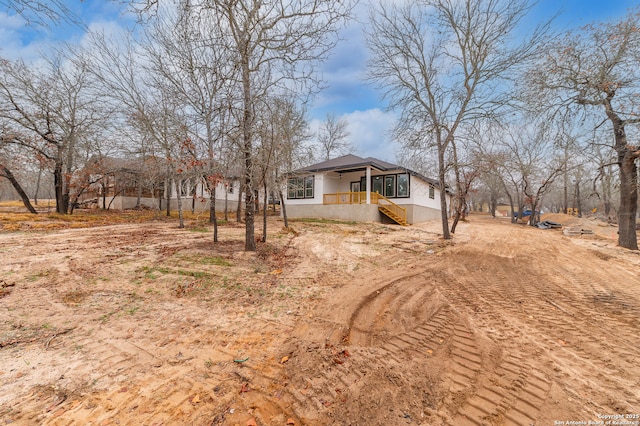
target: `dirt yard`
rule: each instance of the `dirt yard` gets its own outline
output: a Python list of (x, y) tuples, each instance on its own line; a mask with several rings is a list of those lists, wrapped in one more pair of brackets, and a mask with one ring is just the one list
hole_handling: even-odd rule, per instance
[(257, 253), (243, 253), (243, 226), (227, 224), (220, 229), (220, 242), (214, 245), (211, 232), (198, 226), (181, 230), (173, 223), (155, 222), (48, 231), (0, 232), (0, 425), (481, 425), (640, 424), (640, 254), (615, 247), (615, 228), (592, 221), (556, 215), (550, 218), (577, 229), (591, 229), (595, 234), (565, 236), (561, 230), (540, 230), (478, 215), (459, 225), (454, 241), (439, 240), (437, 222), (403, 228), (393, 225), (295, 222), (293, 232), (283, 232), (280, 219), (271, 219), (269, 239)]

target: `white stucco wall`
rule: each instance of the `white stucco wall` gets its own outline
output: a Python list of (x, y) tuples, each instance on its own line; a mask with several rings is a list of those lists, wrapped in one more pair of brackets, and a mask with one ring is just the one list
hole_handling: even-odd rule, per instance
[[(351, 182), (360, 182), (366, 172), (361, 171), (349, 173), (340, 173), (332, 172), (325, 174), (314, 174), (314, 198), (300, 199), (287, 199), (287, 215), (292, 218), (321, 218), (360, 221), (380, 221), (382, 216), (378, 211), (377, 205), (323, 205), (323, 194), (330, 194), (340, 192), (351, 192)], [(409, 197), (401, 198), (390, 198), (391, 201), (407, 209), (407, 221), (411, 224), (441, 218), (439, 190), (434, 187), (434, 198), (429, 197), (430, 184), (410, 174), (409, 183)], [(402, 171), (392, 172), (380, 172), (372, 170), (371, 177), (402, 173)]]
[[(229, 183), (229, 187), (226, 187), (222, 181), (216, 185), (216, 200), (225, 200), (225, 191), (229, 191), (231, 189), (227, 196), (229, 203), (233, 201), (237, 203), (240, 192), (240, 180), (234, 180)], [(199, 197), (208, 198), (211, 196), (203, 183), (197, 182), (196, 195)], [(174, 199), (177, 197), (176, 187), (176, 183), (174, 180), (171, 185), (171, 198)], [(189, 189), (193, 189), (193, 183), (189, 182), (187, 185)], [(182, 199), (189, 197), (191, 196), (189, 195), (182, 194)]]
[[(429, 191), (430, 185), (427, 183), (413, 176), (412, 175), (410, 182), (410, 197), (408, 200), (407, 204), (412, 204), (424, 207), (440, 210), (439, 192), (438, 188), (434, 188), (434, 198), (429, 198)], [(402, 199), (397, 199), (398, 205), (403, 203)]]
[[(119, 210), (130, 209), (135, 208), (137, 204), (137, 197), (127, 196), (117, 196), (115, 197), (106, 197), (106, 204), (109, 209), (115, 210)], [(145, 207), (149, 208), (154, 209), (158, 208), (158, 199), (142, 197), (140, 200), (140, 204)], [(98, 208), (104, 208), (103, 203), (103, 197), (98, 197)]]

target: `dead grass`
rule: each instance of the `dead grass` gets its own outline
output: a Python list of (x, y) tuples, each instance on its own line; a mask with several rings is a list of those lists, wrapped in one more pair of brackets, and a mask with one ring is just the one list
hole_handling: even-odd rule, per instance
[[(50, 231), (64, 229), (81, 228), (132, 223), (141, 223), (155, 221), (178, 222), (178, 213), (173, 211), (169, 217), (164, 211), (150, 210), (76, 210), (71, 214), (64, 215), (46, 210), (55, 208), (51, 202), (49, 207), (42, 208), (47, 202), (40, 201), (38, 208), (39, 214), (28, 213), (20, 201), (2, 201), (0, 205), (0, 232), (41, 231)], [(187, 211), (183, 213), (186, 229), (195, 232), (208, 232), (210, 226), (208, 222), (209, 212), (194, 212)], [(228, 223), (220, 217), (219, 224)]]

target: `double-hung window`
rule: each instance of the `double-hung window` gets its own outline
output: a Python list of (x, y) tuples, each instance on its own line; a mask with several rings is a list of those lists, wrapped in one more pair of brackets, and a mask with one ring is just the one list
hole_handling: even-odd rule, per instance
[(397, 192), (396, 196), (399, 197), (409, 197), (409, 175), (405, 173), (406, 174), (398, 174), (397, 177)]
[(288, 178), (288, 184), (287, 199), (293, 199), (314, 198), (314, 176), (309, 176), (305, 177)]
[(396, 175), (388, 175), (384, 177), (384, 193), (385, 197), (391, 198), (395, 198), (396, 194)]

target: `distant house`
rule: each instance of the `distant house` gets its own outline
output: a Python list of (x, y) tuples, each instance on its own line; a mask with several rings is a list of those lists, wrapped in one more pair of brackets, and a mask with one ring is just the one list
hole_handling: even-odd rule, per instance
[[(142, 207), (162, 210), (166, 209), (167, 191), (170, 191), (170, 210), (177, 210), (177, 189), (180, 184), (183, 210), (204, 211), (208, 210), (211, 202), (210, 195), (202, 176), (182, 175), (179, 180), (167, 178), (163, 160), (153, 157), (148, 158), (144, 161), (108, 157), (92, 158), (85, 167), (86, 181), (91, 182), (77, 201), (82, 204), (94, 203), (98, 208), (121, 210)], [(239, 177), (227, 177), (216, 184), (216, 211), (224, 211), (226, 205), (229, 210), (235, 210), (241, 193)]]
[[(418, 223), (441, 217), (440, 198), (440, 189), (437, 181), (403, 167), (369, 157), (363, 158), (353, 155), (347, 155), (296, 170), (289, 176), (287, 188), (287, 215), (291, 218), (321, 218), (360, 221), (377, 221), (390, 220), (402, 225)], [(450, 194), (447, 192), (447, 205), (450, 205)]]

